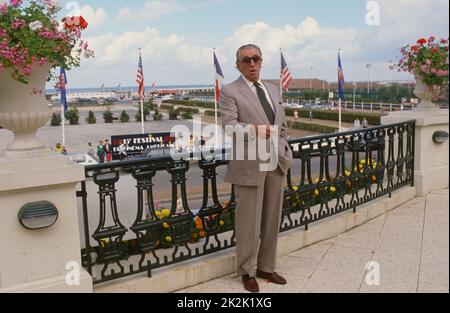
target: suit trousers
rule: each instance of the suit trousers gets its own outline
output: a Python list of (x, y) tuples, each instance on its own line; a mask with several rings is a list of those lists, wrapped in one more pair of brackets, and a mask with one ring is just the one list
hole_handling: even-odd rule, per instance
[(256, 274), (256, 268), (262, 271), (270, 273), (274, 272), (276, 267), (276, 261), (279, 229), (281, 220), (282, 205), (285, 175), (279, 167), (274, 171), (266, 172), (265, 179), (257, 186), (245, 186), (235, 185), (235, 192), (237, 205), (235, 215), (235, 230), (237, 262), (237, 272), (239, 276), (247, 274), (253, 278)]

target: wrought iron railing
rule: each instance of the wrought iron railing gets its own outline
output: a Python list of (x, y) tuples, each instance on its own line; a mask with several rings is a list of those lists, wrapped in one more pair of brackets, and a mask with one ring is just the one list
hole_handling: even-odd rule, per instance
[[(95, 284), (145, 272), (150, 278), (152, 270), (226, 249), (234, 246), (234, 212), (236, 204), (231, 185), (227, 194), (218, 195), (217, 169), (228, 164), (223, 160), (175, 161), (168, 157), (155, 158), (86, 166), (86, 181), (81, 182), (80, 189), (77, 193), (82, 211), (84, 246), (81, 252), (84, 266), (93, 277)], [(304, 138), (290, 141), (295, 160), (287, 179), (280, 232), (300, 227), (307, 229), (310, 224), (348, 210), (355, 212), (358, 206), (391, 193), (404, 186), (414, 184), (414, 160), (415, 120), (401, 123), (330, 135)], [(154, 186), (163, 182), (156, 178), (157, 174), (164, 172), (170, 175), (171, 191), (170, 208), (155, 207)], [(187, 194), (187, 174), (191, 166), (197, 166), (202, 175), (203, 190), (201, 204), (196, 204)], [(133, 192), (137, 198), (136, 205), (129, 202), (122, 203), (121, 212), (135, 216), (133, 221), (125, 222), (118, 209), (119, 197), (129, 196)], [(132, 179), (133, 184), (128, 184), (117, 195), (117, 186), (124, 177), (124, 170), (128, 171), (127, 179)], [(92, 201), (94, 187), (97, 193), (96, 203)]]

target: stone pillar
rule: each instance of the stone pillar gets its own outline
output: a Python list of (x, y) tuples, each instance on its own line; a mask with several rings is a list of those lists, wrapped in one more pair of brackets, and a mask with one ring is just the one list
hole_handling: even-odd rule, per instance
[(437, 131), (442, 131), (449, 132), (449, 114), (448, 110), (434, 109), (419, 109), (416, 111), (404, 111), (392, 112), (387, 116), (381, 118), (382, 125), (397, 123), (409, 120), (416, 120), (415, 143), (415, 172), (414, 176), (415, 184), (418, 196), (424, 196), (433, 191), (448, 188), (449, 186), (449, 140), (439, 144), (433, 141), (433, 134)]
[[(84, 179), (84, 168), (78, 165), (70, 164), (66, 156), (56, 155), (33, 159), (11, 160), (0, 159), (0, 292), (93, 292), (92, 277), (81, 267), (80, 238), (78, 220), (76, 194), (76, 184)], [(58, 220), (50, 227), (31, 231), (20, 224), (18, 216), (20, 209), (26, 204), (40, 201), (48, 201), (54, 204), (58, 211)]]

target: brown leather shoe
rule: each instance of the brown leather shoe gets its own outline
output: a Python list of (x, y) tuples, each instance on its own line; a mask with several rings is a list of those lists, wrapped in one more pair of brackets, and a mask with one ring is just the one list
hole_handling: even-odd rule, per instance
[(258, 293), (259, 291), (259, 286), (255, 278), (256, 277), (251, 277), (248, 275), (243, 275), (242, 277), (242, 281), (245, 289), (253, 293)]
[(280, 285), (284, 285), (288, 282), (284, 278), (275, 272), (273, 273), (268, 273), (258, 270), (257, 269), (256, 275), (257, 277), (265, 279), (272, 283)]

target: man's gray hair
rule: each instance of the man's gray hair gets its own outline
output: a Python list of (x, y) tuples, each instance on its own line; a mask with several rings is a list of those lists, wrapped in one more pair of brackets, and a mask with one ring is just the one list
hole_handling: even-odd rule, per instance
[(243, 46), (242, 46), (237, 50), (236, 57), (236, 63), (239, 63), (240, 61), (239, 59), (241, 51), (243, 50), (250, 49), (255, 49), (259, 51), (260, 56), (262, 56), (262, 52), (260, 48), (257, 45), (253, 44), (248, 44)]

